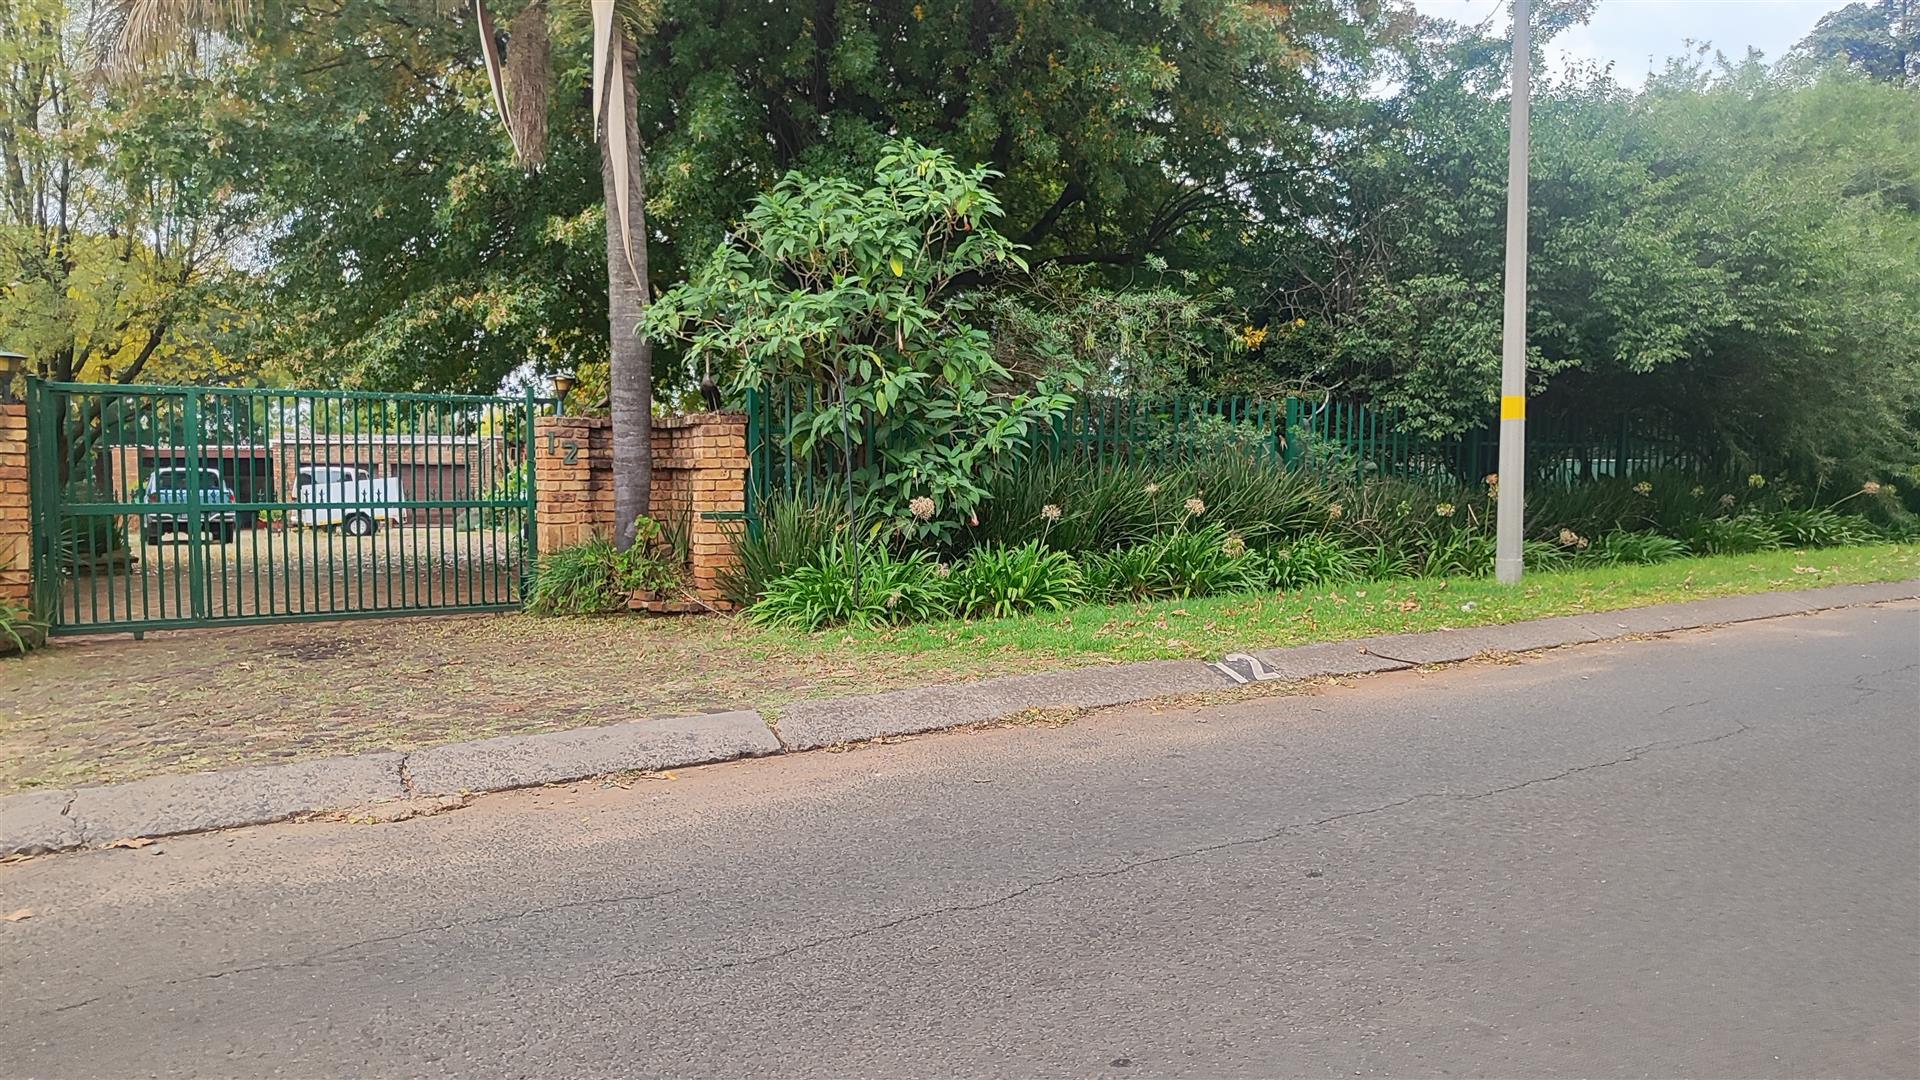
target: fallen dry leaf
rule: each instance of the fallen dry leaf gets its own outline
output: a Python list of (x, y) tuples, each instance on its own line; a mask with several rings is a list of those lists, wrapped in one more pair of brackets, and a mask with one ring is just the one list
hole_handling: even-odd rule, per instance
[(104, 847), (111, 848), (127, 848), (132, 849), (143, 848), (154, 843), (154, 839), (141, 837), (117, 839), (108, 843)]
[(9, 922), (19, 922), (33, 917), (34, 913), (32, 909), (28, 908), (22, 908), (14, 911), (4, 917), (4, 921)]

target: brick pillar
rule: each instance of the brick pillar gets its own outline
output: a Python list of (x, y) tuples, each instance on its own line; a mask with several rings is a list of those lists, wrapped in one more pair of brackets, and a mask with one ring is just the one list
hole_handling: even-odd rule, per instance
[[(745, 417), (735, 414), (713, 413), (655, 418), (653, 436), (653, 470), (649, 515), (662, 523), (685, 522), (690, 534), (690, 573), (695, 594), (709, 606), (722, 609), (729, 607), (719, 585), (719, 575), (736, 558), (731, 536), (741, 522), (709, 520), (709, 514), (737, 515), (744, 510), (747, 465)], [(600, 417), (537, 417), (535, 435), (538, 548), (542, 553), (577, 544), (597, 533), (609, 535), (615, 520), (610, 421)]]
[(537, 547), (542, 554), (581, 543), (595, 534), (610, 535), (613, 523), (612, 459), (610, 421), (599, 417), (538, 416), (535, 420), (535, 484)]
[(687, 447), (692, 464), (688, 477), (691, 509), (691, 573), (696, 593), (706, 603), (723, 609), (731, 607), (719, 586), (720, 574), (738, 560), (733, 541), (743, 521), (711, 520), (710, 515), (738, 515), (745, 509), (747, 469), (746, 418), (739, 414), (711, 413), (686, 418), (692, 422)]
[(23, 609), (29, 607), (31, 592), (31, 544), (28, 476), (26, 407), (22, 402), (0, 403), (0, 604)]

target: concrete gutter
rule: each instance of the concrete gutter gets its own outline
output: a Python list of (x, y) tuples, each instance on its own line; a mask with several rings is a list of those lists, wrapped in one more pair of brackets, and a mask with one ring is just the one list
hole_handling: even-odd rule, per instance
[(1490, 652), (1520, 652), (1920, 597), (1920, 580), (1746, 595), (1506, 624), (1247, 652), (1221, 662), (1159, 661), (1069, 670), (798, 703), (784, 707), (773, 722), (752, 711), (737, 711), (643, 720), (592, 728), (449, 744), (415, 751), (361, 754), (280, 765), (161, 777), (119, 785), (29, 792), (0, 798), (0, 857), (48, 853), (143, 837), (157, 837), (282, 821), (300, 816), (437, 796), (461, 795), (575, 781), (622, 772), (679, 768), (742, 758), (803, 751), (886, 736), (908, 735), (1000, 719), (1033, 709), (1101, 707), (1234, 687), (1244, 682), (1354, 676), (1464, 660)]

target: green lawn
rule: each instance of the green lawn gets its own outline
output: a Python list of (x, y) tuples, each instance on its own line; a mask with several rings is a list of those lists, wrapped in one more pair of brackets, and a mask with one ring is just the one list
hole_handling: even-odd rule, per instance
[(1316, 589), (1284, 594), (1243, 595), (1083, 608), (1050, 615), (969, 622), (953, 621), (875, 630), (843, 630), (787, 635), (795, 646), (805, 640), (876, 654), (912, 654), (916, 663), (936, 664), (946, 658), (977, 663), (983, 655), (1002, 654), (1085, 662), (1177, 658), (1212, 658), (1237, 649), (1305, 644), (1383, 634), (1492, 624), (1742, 593), (1920, 578), (1920, 545), (1885, 545), (1688, 559), (1648, 566), (1593, 568), (1529, 575), (1517, 588), (1486, 579), (1404, 579)]

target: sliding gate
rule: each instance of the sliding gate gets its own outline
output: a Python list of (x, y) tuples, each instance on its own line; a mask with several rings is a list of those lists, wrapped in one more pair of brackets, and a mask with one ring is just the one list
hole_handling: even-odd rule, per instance
[(531, 440), (537, 399), (461, 396), (32, 382), (28, 398), (35, 608), (57, 634), (518, 608), (535, 559)]

